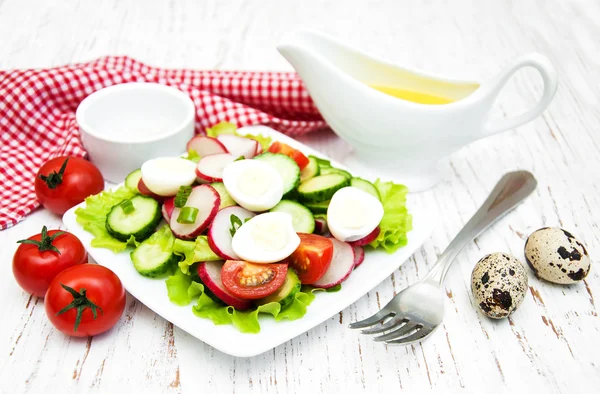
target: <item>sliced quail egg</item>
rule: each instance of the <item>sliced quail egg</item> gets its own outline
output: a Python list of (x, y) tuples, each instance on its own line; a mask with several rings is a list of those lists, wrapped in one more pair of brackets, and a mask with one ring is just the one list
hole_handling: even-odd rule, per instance
[(344, 187), (336, 192), (333, 196), (327, 210), (327, 225), (332, 235), (339, 240), (347, 242), (355, 241), (365, 237), (371, 233), (379, 224), (384, 214), (384, 210), (380, 200), (368, 193), (355, 187)]
[(471, 290), (476, 303), (482, 312), (487, 316), (491, 318), (498, 319), (507, 317), (515, 311), (522, 303), (526, 295), (528, 287), (528, 277), (524, 267), (516, 258), (506, 253), (493, 253), (485, 256), (477, 262), (472, 272), (471, 283)]
[(537, 230), (530, 235), (527, 240), (525, 246), (525, 257), (528, 264), (538, 277), (551, 282), (561, 284), (572, 284), (582, 280), (587, 276), (591, 268), (591, 260), (584, 245), (569, 232), (557, 227), (546, 227)]
[(161, 196), (175, 196), (181, 186), (189, 186), (193, 184), (196, 179), (196, 163), (179, 157), (161, 157), (146, 161), (141, 167), (142, 178), (143, 182), (150, 191)]
[(254, 212), (262, 212), (270, 209), (280, 202), (283, 194), (283, 181), (277, 170), (265, 163), (257, 160), (238, 160), (226, 166), (223, 172), (223, 182), (226, 189), (235, 202), (244, 208)]
[(300, 244), (300, 239), (294, 230), (292, 224), (292, 218), (290, 214), (282, 212), (269, 212), (254, 217), (239, 227), (235, 233), (232, 240), (232, 247), (235, 253), (243, 260), (256, 263), (268, 263), (279, 262), (290, 256)]

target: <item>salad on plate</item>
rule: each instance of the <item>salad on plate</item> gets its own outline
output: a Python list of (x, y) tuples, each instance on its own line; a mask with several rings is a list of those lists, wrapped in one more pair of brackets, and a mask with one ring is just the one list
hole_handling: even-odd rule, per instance
[(211, 319), (214, 324), (232, 324), (241, 331), (255, 333), (260, 331), (258, 314), (271, 314), (276, 321), (301, 319), (318, 291), (330, 292), (339, 290), (343, 283), (364, 260), (369, 249), (383, 249), (390, 253), (405, 245), (412, 223), (406, 205), (407, 187), (378, 179), (373, 182), (357, 177), (321, 158), (304, 153), (272, 138), (250, 133), (250, 128), (237, 128), (232, 123), (221, 122), (188, 142), (186, 155), (179, 157), (160, 157), (148, 161), (127, 176), (123, 185), (90, 197), (75, 212), (79, 224), (94, 236), (90, 246), (121, 252), (129, 248), (132, 265), (141, 276), (165, 282), (169, 299), (177, 305), (192, 305), (192, 312), (198, 317)]

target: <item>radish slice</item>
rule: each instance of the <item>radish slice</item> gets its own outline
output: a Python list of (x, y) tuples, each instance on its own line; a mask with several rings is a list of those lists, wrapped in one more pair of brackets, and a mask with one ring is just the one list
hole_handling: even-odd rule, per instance
[(334, 238), (330, 238), (333, 243), (334, 248), (332, 260), (330, 266), (323, 276), (316, 282), (311, 285), (320, 288), (328, 288), (333, 287), (341, 283), (348, 278), (354, 267), (355, 258), (353, 248), (348, 243), (340, 241)]
[(315, 227), (314, 232), (315, 234), (324, 235), (329, 232), (328, 231), (326, 219), (322, 218), (315, 218)]
[(219, 154), (215, 154), (207, 156), (201, 158), (197, 165), (196, 172), (197, 177), (206, 182), (221, 182), (222, 180), (224, 168), (235, 160), (236, 156), (226, 153)]
[(263, 149), (261, 144), (259, 143), (255, 144), (257, 145), (256, 154), (254, 155), (258, 155), (262, 153), (263, 153)]
[(165, 197), (152, 192), (145, 184), (141, 178), (138, 183), (138, 190), (142, 195), (146, 196), (151, 197), (159, 201), (161, 201), (165, 199)]
[(215, 154), (224, 153), (228, 153), (226, 148), (220, 141), (215, 138), (210, 137), (206, 136), (198, 135), (193, 138), (188, 142), (187, 146), (187, 150), (193, 150), (197, 153), (202, 157)]
[(247, 138), (234, 135), (225, 134), (223, 135), (219, 135), (217, 138), (235, 158), (243, 156), (247, 159), (250, 159), (254, 157), (257, 151), (259, 145), (257, 141), (252, 139)]
[(210, 261), (208, 262), (202, 262), (198, 264), (197, 272), (204, 285), (217, 297), (226, 304), (231, 306), (238, 310), (244, 310), (249, 309), (252, 305), (252, 301), (241, 299), (231, 294), (223, 285), (221, 279), (221, 271), (224, 263), (221, 261)]
[(173, 197), (166, 199), (163, 204), (161, 210), (163, 217), (167, 222), (169, 222), (172, 215), (172, 213), (174, 209), (174, 197)]
[(220, 203), (220, 197), (217, 191), (211, 185), (201, 185), (194, 187), (184, 206), (197, 208), (199, 212), (194, 223), (190, 224), (176, 222), (182, 208), (175, 207), (170, 218), (169, 223), (172, 231), (178, 238), (185, 239), (192, 239), (204, 231), (210, 224), (213, 219), (217, 214)]
[(364, 249), (360, 246), (353, 246), (354, 256), (354, 269), (355, 269), (360, 265), (362, 264), (365, 258), (365, 253)]
[(255, 213), (238, 206), (232, 206), (221, 209), (216, 215), (208, 232), (208, 243), (213, 252), (225, 260), (239, 260), (238, 255), (233, 251), (232, 244), (232, 236), (230, 231), (231, 227), (231, 217), (234, 215), (239, 218), (242, 222), (255, 216)]
[(380, 228), (376, 227), (373, 231), (366, 236), (362, 238), (352, 242), (348, 242), (353, 246), (363, 246), (367, 245), (377, 238), (379, 236), (380, 232)]

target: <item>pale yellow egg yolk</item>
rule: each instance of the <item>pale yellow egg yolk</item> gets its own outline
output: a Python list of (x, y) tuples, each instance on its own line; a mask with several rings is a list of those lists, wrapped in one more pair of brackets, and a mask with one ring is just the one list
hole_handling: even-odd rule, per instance
[(262, 220), (255, 225), (251, 230), (250, 235), (258, 249), (260, 249), (271, 252), (279, 251), (287, 245), (288, 241), (288, 232), (285, 223), (275, 220)]
[(354, 196), (347, 196), (336, 203), (329, 212), (329, 215), (333, 216), (334, 220), (344, 227), (351, 229), (358, 229), (368, 224), (369, 219), (370, 210), (363, 200)]
[(263, 195), (268, 191), (272, 184), (270, 181), (270, 174), (266, 171), (264, 169), (255, 167), (256, 168), (247, 169), (239, 174), (237, 181), (237, 186), (242, 193), (251, 197), (259, 197)]

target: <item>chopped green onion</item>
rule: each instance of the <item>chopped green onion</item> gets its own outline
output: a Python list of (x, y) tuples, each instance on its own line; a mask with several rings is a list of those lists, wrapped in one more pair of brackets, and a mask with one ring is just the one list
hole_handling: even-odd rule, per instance
[(240, 156), (233, 161), (238, 161), (246, 159), (244, 158), (246, 157), (242, 155)]
[(128, 199), (123, 201), (118, 205), (120, 205), (122, 209), (125, 214), (129, 214), (135, 211), (135, 208), (131, 200)]
[(174, 201), (174, 206), (178, 208), (182, 208), (185, 206), (186, 202), (192, 191), (192, 187), (190, 186), (181, 186), (178, 191)]
[(233, 237), (239, 227), (243, 224), (240, 218), (233, 214), (230, 217), (231, 228), (230, 229), (230, 235)]
[(191, 224), (195, 223), (199, 211), (197, 208), (193, 207), (183, 207), (180, 212), (177, 218), (177, 222), (183, 224)]

